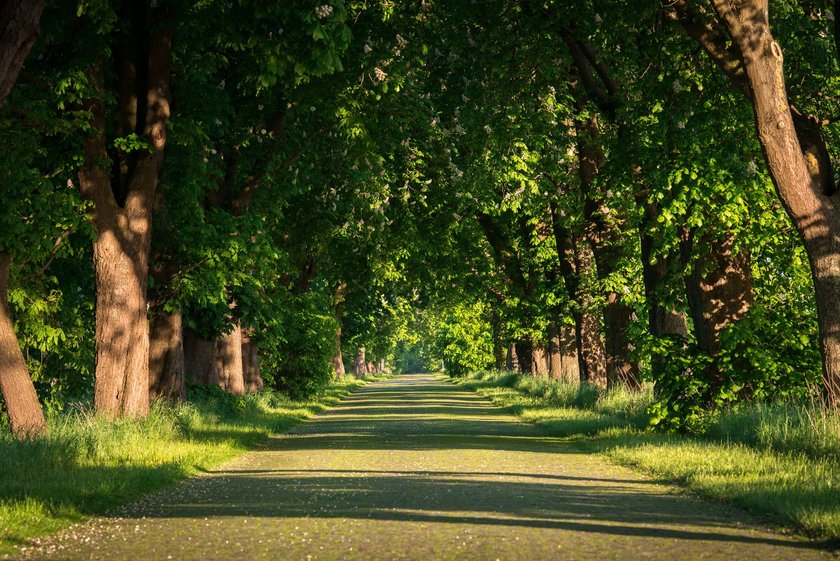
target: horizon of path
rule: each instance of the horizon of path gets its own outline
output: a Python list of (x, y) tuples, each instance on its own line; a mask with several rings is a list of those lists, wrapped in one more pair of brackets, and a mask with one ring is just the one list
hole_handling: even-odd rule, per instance
[(633, 559), (820, 560), (837, 559), (829, 552), (800, 538), (770, 531), (740, 509), (687, 496), (675, 489), (579, 449), (573, 443), (549, 436), (493, 406), (489, 401), (428, 374), (402, 375), (363, 387), (330, 410), (288, 432), (271, 437), (265, 447), (246, 453), (221, 467), (64, 532), (22, 552), (21, 559), (135, 561), (165, 559), (184, 560), (454, 560)]

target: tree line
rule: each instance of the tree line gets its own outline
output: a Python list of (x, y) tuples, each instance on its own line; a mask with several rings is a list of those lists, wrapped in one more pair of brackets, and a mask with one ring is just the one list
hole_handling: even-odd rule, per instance
[(647, 379), (657, 388), (656, 423), (687, 428), (709, 410), (740, 400), (819, 394), (834, 407), (840, 399), (840, 256), (833, 170), (839, 43), (832, 5), (818, 1), (745, 1), (581, 2), (524, 0), (384, 2), (79, 0), (74, 2), (15, 0), (0, 13), (0, 128), (5, 199), (0, 213), (0, 384), (12, 431), (24, 437), (46, 430), (43, 412), (90, 401), (101, 415), (143, 417), (154, 399), (185, 399), (188, 384), (218, 385), (235, 395), (270, 387), (295, 393), (314, 392), (334, 375), (439, 363), (452, 374), (494, 366), (581, 383), (638, 388)]

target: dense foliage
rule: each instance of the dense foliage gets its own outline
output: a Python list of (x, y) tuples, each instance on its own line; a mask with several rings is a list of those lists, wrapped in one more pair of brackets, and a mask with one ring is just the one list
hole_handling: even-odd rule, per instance
[[(37, 41), (0, 112), (1, 155), (0, 264), (11, 263), (9, 281), (0, 279), (15, 330), (0, 333), (19, 346), (41, 404), (52, 411), (93, 402), (105, 415), (145, 415), (150, 398), (184, 399), (186, 384), (218, 384), (234, 394), (258, 390), (264, 383), (295, 395), (311, 394), (342, 373), (443, 368), (455, 377), (494, 366), (590, 384), (636, 388), (653, 383), (652, 423), (678, 429), (697, 427), (707, 413), (738, 400), (806, 397), (820, 391), (832, 404), (840, 399), (832, 321), (838, 321), (825, 271), (831, 259), (802, 218), (775, 160), (774, 141), (756, 131), (755, 112), (763, 110), (737, 29), (709, 3), (691, 0), (663, 3), (491, 0), (481, 3), (441, 0), (396, 3), (372, 0), (265, 2), (83, 0), (48, 4)], [(785, 52), (788, 99), (805, 163), (819, 161), (809, 186), (836, 197), (830, 171), (840, 82), (833, 14), (823, 2), (780, 1), (769, 4), (775, 46)], [(15, 432), (37, 431), (37, 421), (10, 418)]]

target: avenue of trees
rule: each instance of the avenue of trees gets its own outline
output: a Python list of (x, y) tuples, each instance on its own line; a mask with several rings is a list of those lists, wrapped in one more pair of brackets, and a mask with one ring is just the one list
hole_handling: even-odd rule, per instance
[(832, 164), (840, 155), (840, 22), (824, 0), (664, 0), (660, 2), (540, 0), (315, 0), (8, 0), (0, 11), (0, 386), (11, 430), (23, 438), (46, 430), (45, 414), (80, 402), (109, 417), (146, 415), (153, 399), (182, 400), (194, 385), (218, 385), (237, 396), (266, 386), (298, 395), (316, 391), (333, 377), (395, 369), (442, 368), (454, 375), (492, 367), (604, 386), (655, 386), (654, 422), (683, 429), (713, 409), (739, 400), (820, 397), (833, 407), (840, 405), (840, 206)]

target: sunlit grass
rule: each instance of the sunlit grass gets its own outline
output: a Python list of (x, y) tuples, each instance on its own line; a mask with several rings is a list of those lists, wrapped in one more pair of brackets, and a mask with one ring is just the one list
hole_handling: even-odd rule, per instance
[(17, 442), (6, 432), (0, 439), (0, 512), (0, 550), (7, 551), (33, 537), (56, 531), (91, 514), (101, 512), (210, 468), (265, 441), (270, 434), (285, 430), (334, 404), (363, 382), (348, 376), (308, 401), (295, 401), (276, 393), (266, 392), (239, 398), (217, 392), (199, 396), (195, 402), (172, 405), (155, 403), (147, 419), (110, 422), (82, 410), (51, 416), (49, 436), (28, 442)]
[(649, 387), (638, 393), (625, 390), (607, 391), (589, 386), (580, 386), (550, 379), (499, 372), (481, 372), (454, 381), (489, 398), (496, 404), (542, 427), (549, 435), (565, 437), (587, 451), (605, 454), (615, 461), (679, 483), (707, 497), (740, 505), (770, 521), (796, 528), (815, 537), (836, 541), (840, 540), (840, 414), (828, 410), (819, 402), (744, 403), (718, 413), (711, 422), (705, 434), (691, 436), (667, 434), (650, 430), (645, 409), (655, 399)]

